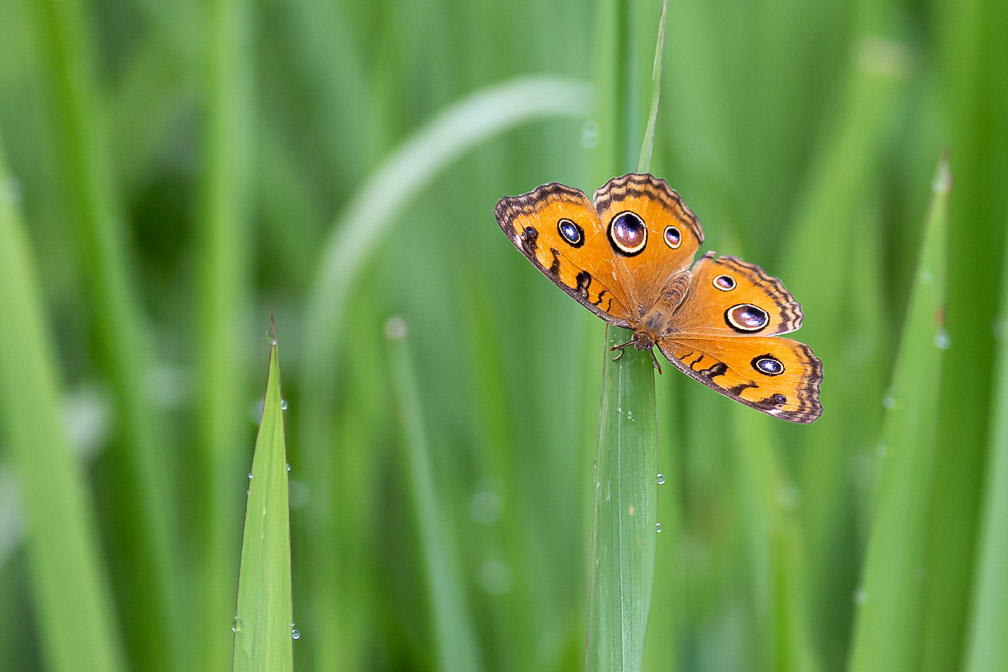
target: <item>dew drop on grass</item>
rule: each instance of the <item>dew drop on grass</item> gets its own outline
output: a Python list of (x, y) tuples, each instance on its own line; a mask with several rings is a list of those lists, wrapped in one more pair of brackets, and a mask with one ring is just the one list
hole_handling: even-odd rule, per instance
[(291, 635), (293, 640), (299, 640), (301, 636), (300, 632), (296, 629), (292, 629), (291, 631)]
[(951, 342), (947, 329), (941, 327), (936, 333), (934, 339), (934, 343), (937, 348), (943, 350), (949, 349)]
[(240, 632), (242, 628), (242, 622), (237, 617), (233, 619), (232, 628), (232, 632), (236, 633)]
[(894, 398), (890, 395), (886, 395), (883, 399), (882, 404), (885, 409), (890, 409), (894, 408), (895, 404)]
[(656, 526), (656, 533), (661, 533), (662, 529), (661, 523), (657, 521)]
[(253, 473), (250, 471), (248, 475), (248, 478), (251, 479), (253, 478)]
[(288, 403), (286, 399), (281, 399), (281, 409), (282, 411), (286, 411), (288, 407)]
[(863, 589), (859, 588), (854, 593), (853, 597), (855, 604), (860, 605), (864, 605), (868, 600), (868, 596), (867, 592)]
[(657, 477), (657, 484), (660, 485), (664, 484), (665, 480), (665, 478), (663, 474), (658, 472)]
[(289, 472), (291, 471), (291, 466), (288, 462), (286, 465), (286, 471)]

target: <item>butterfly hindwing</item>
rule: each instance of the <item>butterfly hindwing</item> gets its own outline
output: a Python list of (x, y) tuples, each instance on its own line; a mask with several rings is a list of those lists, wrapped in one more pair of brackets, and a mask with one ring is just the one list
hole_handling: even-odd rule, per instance
[(687, 299), (679, 308), (670, 325), (675, 333), (685, 335), (719, 337), (748, 336), (773, 336), (792, 332), (801, 327), (803, 316), (800, 304), (796, 302), (779, 279), (768, 275), (759, 266), (731, 256), (716, 257), (715, 252), (708, 252), (692, 267), (692, 276)]
[(551, 182), (521, 196), (501, 198), (495, 209), (495, 216), (503, 231), (515, 245), (541, 272), (573, 298), (600, 317), (618, 326), (627, 327), (629, 301), (624, 287), (615, 279), (612, 262), (613, 256), (592, 203), (581, 190)]
[(662, 338), (657, 344), (662, 353), (680, 370), (723, 395), (770, 415), (795, 423), (811, 423), (820, 417), (822, 409), (819, 399), (819, 389), (822, 378), (822, 364), (807, 345), (788, 338), (753, 336), (740, 336), (731, 338)]

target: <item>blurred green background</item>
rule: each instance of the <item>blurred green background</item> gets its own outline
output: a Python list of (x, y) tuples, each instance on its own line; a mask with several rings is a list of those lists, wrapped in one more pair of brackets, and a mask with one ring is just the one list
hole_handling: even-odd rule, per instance
[[(595, 122), (588, 94), (603, 69), (597, 49), (612, 2), (322, 1), (6, 0), (0, 4), (0, 315), (0, 669), (225, 669), (230, 657), (245, 490), (266, 371), (269, 310), (277, 324), (288, 436), (296, 664), (304, 670), (442, 670), (437, 641), (467, 648), (479, 670), (559, 670), (583, 667), (591, 482), (604, 324), (551, 286), (501, 235), (491, 212), (497, 200), (554, 180), (591, 191), (634, 165), (592, 168), (600, 143), (640, 144), (647, 110), (613, 130)], [(644, 668), (653, 670), (846, 669), (854, 647), (858, 610), (873, 603), (861, 580), (881, 468), (895, 451), (933, 455), (934, 467), (921, 470), (914, 601), (899, 605), (909, 625), (905, 669), (982, 669), (983, 629), (1008, 623), (1008, 598), (995, 559), (1006, 557), (1004, 501), (1008, 412), (998, 367), (1006, 349), (1002, 283), (1008, 203), (1008, 4), (999, 0), (670, 2), (652, 171), (679, 191), (705, 227), (706, 249), (743, 256), (782, 278), (805, 310), (800, 334), (824, 362), (823, 418), (811, 427), (793, 427), (738, 406), (670, 370), (657, 379), (661, 533)], [(932, 175), (944, 148), (951, 168), (947, 302), (937, 319), (941, 366), (916, 373), (937, 399), (916, 421), (929, 446), (881, 444), (885, 404), (917, 266)], [(429, 447), (442, 557), (455, 580), (450, 628), (433, 616), (446, 598), (427, 578), (430, 563), (404, 446), (421, 434)], [(660, 3), (619, 6), (634, 27), (619, 37), (649, 77)], [(403, 352), (386, 346), (385, 324), (398, 315), (409, 328)], [(402, 365), (415, 372), (416, 400), (394, 382)], [(420, 423), (400, 420), (409, 403), (420, 404)]]

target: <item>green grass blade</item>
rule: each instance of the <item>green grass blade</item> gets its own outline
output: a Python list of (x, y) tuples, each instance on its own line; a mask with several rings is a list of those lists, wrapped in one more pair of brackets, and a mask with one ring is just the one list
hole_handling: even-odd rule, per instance
[[(142, 314), (133, 289), (137, 285), (128, 267), (123, 218), (117, 198), (104, 126), (106, 119), (99, 95), (98, 61), (87, 4), (51, 1), (28, 3), (37, 14), (39, 58), (48, 64), (49, 86), (52, 94), (51, 133), (63, 162), (60, 171), (66, 189), (67, 223), (76, 227), (91, 328), (95, 331), (104, 369), (115, 397), (118, 434), (107, 463), (118, 485), (111, 503), (119, 516), (108, 532), (122, 553), (113, 558), (115, 582), (131, 598), (118, 601), (132, 664), (151, 670), (171, 669), (182, 649), (176, 572), (170, 547), (174, 524), (170, 509), (171, 473), (167, 467), (162, 428), (149, 400), (146, 376), (152, 360), (150, 344), (146, 342)], [(151, 612), (166, 615), (161, 619), (150, 619)]]
[(252, 462), (240, 565), (233, 657), (233, 668), (236, 672), (286, 670), (293, 670), (292, 630), (293, 626), (291, 579), (290, 534), (288, 499), (288, 478), (277, 344), (275, 338), (270, 350), (269, 368), (263, 409)]
[(250, 230), (249, 111), (255, 106), (250, 102), (248, 21), (250, 8), (243, 0), (216, 0), (209, 4), (207, 81), (205, 91), (207, 115), (199, 219), (198, 256), (199, 267), (197, 360), (198, 366), (197, 447), (203, 498), (199, 532), (202, 550), (201, 621), (194, 620), (198, 631), (189, 634), (195, 639), (196, 666), (205, 669), (224, 669), (229, 657), (226, 623), (230, 620), (235, 597), (233, 563), (238, 551), (237, 536), (232, 532), (240, 515), (240, 500), (234, 496), (235, 477), (242, 472), (245, 406), (242, 323), (247, 306), (248, 258), (253, 235)]
[[(7, 450), (16, 469), (28, 530), (28, 558), (35, 612), (42, 641), (42, 655), (50, 670), (122, 670), (125, 663), (110, 600), (110, 587), (101, 564), (92, 506), (80, 464), (73, 459), (63, 427), (59, 404), (59, 383), (51, 337), (44, 322), (42, 299), (24, 226), (8, 198), (0, 195), (0, 307), (7, 325), (0, 332), (0, 412)], [(7, 184), (5, 160), (0, 147), (0, 184)]]
[(406, 324), (399, 318), (391, 318), (385, 327), (389, 345), (389, 356), (404, 433), (405, 465), (418, 529), (432, 615), (431, 621), (435, 640), (435, 669), (451, 672), (467, 672), (482, 669), (477, 643), (466, 606), (464, 584), (455, 542), (450, 533), (451, 527), (440, 506), (434, 481), (431, 455), (416, 378), (408, 347)]
[(919, 620), (922, 602), (921, 585), (932, 477), (936, 451), (936, 427), (944, 333), (943, 321), (946, 279), (947, 211), (951, 179), (946, 159), (941, 159), (933, 184), (932, 197), (911, 298), (888, 397), (882, 436), (881, 474), (874, 519), (866, 555), (850, 669), (855, 672), (912, 670), (917, 666)]
[[(1008, 589), (1004, 576), (1005, 569), (1008, 565), (1008, 336), (1005, 332), (1005, 326), (1008, 322), (1008, 274), (1003, 275), (998, 338), (999, 338), (993, 409), (993, 424), (987, 461), (990, 465), (985, 484), (985, 501), (980, 526), (980, 541), (976, 574), (973, 590), (973, 602), (965, 669), (971, 672), (979, 672), (995, 669), (1008, 658)], [(1008, 269), (1008, 246), (1006, 246), (1004, 269)]]
[[(630, 340), (631, 331), (610, 327), (606, 331), (593, 495), (593, 512), (589, 558), (589, 586), (586, 643), (586, 670), (641, 670), (654, 577), (657, 512), (657, 428), (654, 375), (651, 354), (629, 346), (617, 360), (609, 349)], [(600, 91), (620, 90), (624, 97), (617, 99), (600, 94), (598, 117), (613, 124), (606, 128), (600, 120), (600, 137), (626, 138), (643, 89), (635, 75), (639, 33), (628, 3), (602, 3), (599, 21), (600, 65), (598, 87)], [(650, 89), (650, 112), (636, 167), (639, 172), (648, 172), (660, 91), (661, 60), (665, 15), (662, 7)], [(623, 162), (614, 157), (631, 155), (617, 144), (609, 144), (611, 168)], [(605, 155), (600, 155), (599, 173), (605, 172)], [(617, 127), (621, 118), (628, 128)]]

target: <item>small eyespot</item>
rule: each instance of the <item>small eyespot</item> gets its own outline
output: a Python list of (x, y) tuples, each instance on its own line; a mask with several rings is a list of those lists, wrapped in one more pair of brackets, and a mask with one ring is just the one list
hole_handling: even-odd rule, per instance
[(558, 221), (558, 231), (563, 239), (573, 247), (577, 248), (584, 244), (584, 238), (583, 229), (570, 219), (564, 218)]
[(675, 249), (681, 245), (682, 239), (681, 233), (677, 227), (670, 225), (664, 229), (664, 238), (665, 242), (670, 248)]
[[(782, 374), (785, 370), (783, 363), (775, 357), (769, 354), (765, 354), (757, 357), (752, 360), (752, 365), (755, 370), (764, 375), (771, 376), (777, 376)], [(773, 397), (775, 403), (783, 403), (787, 399), (778, 394)]]
[(644, 250), (647, 240), (647, 228), (641, 218), (633, 212), (626, 211), (616, 215), (611, 221), (608, 232), (610, 241), (617, 252), (626, 256), (635, 256)]
[(718, 289), (722, 291), (730, 291), (736, 287), (736, 282), (733, 277), (726, 275), (719, 275), (713, 279), (713, 285)]
[(737, 331), (749, 333), (754, 332), (758, 332), (767, 326), (769, 322), (769, 316), (766, 311), (752, 304), (738, 304), (729, 308), (725, 312), (725, 322), (732, 328)]

